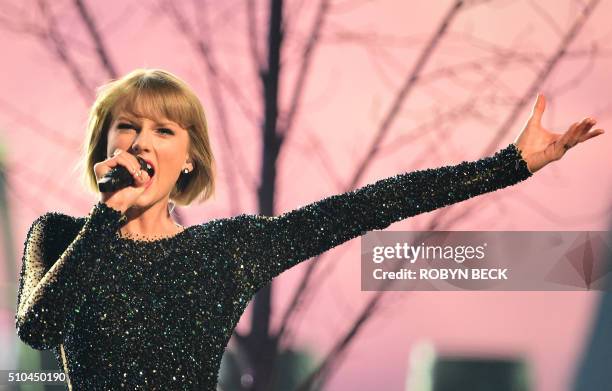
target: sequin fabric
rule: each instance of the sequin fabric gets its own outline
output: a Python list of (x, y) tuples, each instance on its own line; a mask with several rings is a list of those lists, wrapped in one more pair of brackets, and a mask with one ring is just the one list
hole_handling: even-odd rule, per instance
[(34, 349), (52, 349), (68, 379), (66, 390), (216, 390), (221, 359), (234, 328), (254, 294), (282, 272), (299, 263), (374, 229), (384, 229), (394, 222), (518, 183), (532, 175), (516, 146), (511, 144), (493, 155), (474, 161), (398, 174), (341, 194), (334, 195), (274, 217), (248, 213), (189, 226), (174, 236), (152, 240), (138, 240), (121, 237), (118, 232), (127, 219), (120, 212), (99, 201), (86, 217), (75, 217), (49, 211), (34, 221), (25, 240), (15, 319), (18, 337)]

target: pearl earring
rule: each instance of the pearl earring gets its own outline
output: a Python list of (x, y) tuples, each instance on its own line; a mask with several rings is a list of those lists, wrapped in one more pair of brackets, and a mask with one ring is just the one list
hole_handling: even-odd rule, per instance
[(187, 168), (185, 168), (183, 172), (186, 174), (189, 172)]

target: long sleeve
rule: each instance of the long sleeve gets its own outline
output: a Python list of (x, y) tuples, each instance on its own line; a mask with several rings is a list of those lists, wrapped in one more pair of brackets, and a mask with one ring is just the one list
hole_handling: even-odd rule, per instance
[(278, 216), (270, 217), (257, 214), (241, 214), (224, 222), (224, 234), (228, 236), (228, 250), (233, 266), (236, 278), (242, 280), (249, 292), (254, 293), (271, 281), (274, 277), (302, 261), (310, 258), (374, 229), (384, 229), (393, 223), (409, 217), (450, 205), (475, 196), (516, 184), (532, 175), (518, 149), (513, 143), (493, 155), (474, 161), (404, 173), (382, 179), (357, 189), (328, 197)]
[[(120, 212), (99, 201), (91, 210), (87, 219), (78, 234), (57, 259), (48, 260), (50, 253), (47, 249), (51, 247), (47, 242), (55, 239), (52, 234), (59, 229), (53, 213), (47, 213), (35, 220), (28, 232), (24, 247), (17, 302), (17, 309), (15, 317), (17, 333), (21, 340), (35, 349), (42, 350), (49, 349), (62, 342), (65, 323), (69, 316), (69, 311), (75, 311), (79, 298), (79, 293), (86, 289), (88, 272), (95, 261), (99, 260), (105, 249), (108, 241), (125, 220), (125, 216)], [(45, 265), (52, 265), (47, 271)]]

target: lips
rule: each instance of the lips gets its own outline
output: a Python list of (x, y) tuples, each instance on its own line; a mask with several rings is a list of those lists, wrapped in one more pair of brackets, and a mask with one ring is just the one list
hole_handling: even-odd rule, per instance
[(141, 157), (140, 157), (146, 164), (146, 166), (142, 168), (146, 170), (150, 177), (153, 177), (155, 174), (155, 168), (153, 164), (150, 160), (145, 159)]
[(144, 184), (145, 189), (147, 189), (152, 183), (154, 179), (152, 176), (147, 183)]

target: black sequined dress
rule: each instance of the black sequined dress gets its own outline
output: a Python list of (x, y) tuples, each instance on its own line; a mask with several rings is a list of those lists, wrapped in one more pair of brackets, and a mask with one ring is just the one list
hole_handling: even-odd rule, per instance
[(99, 201), (86, 217), (74, 217), (54, 212), (46, 213), (33, 222), (25, 242), (15, 318), (18, 337), (34, 349), (52, 349), (68, 379), (67, 390), (215, 390), (222, 356), (234, 328), (254, 294), (282, 272), (301, 262), (374, 229), (384, 229), (394, 222), (518, 183), (532, 175), (516, 146), (512, 143), (492, 156), (459, 164), (398, 174), (345, 193), (331, 196), (275, 217), (247, 214), (217, 219), (189, 227), (174, 236), (150, 241), (120, 237), (118, 231), (126, 216)]

